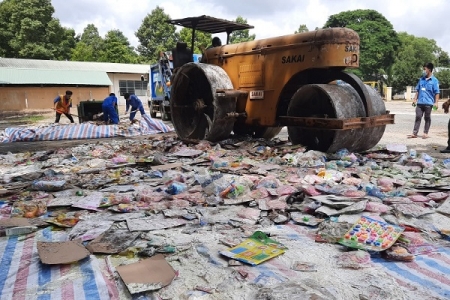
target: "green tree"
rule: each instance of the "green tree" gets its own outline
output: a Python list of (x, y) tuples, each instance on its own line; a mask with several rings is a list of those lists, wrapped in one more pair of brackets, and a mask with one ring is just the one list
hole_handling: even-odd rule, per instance
[[(202, 48), (206, 48), (207, 47), (211, 44), (212, 36), (210, 33), (207, 33), (202, 31), (196, 30), (195, 33), (194, 46), (193, 53), (198, 53), (198, 54), (202, 53)], [(191, 47), (192, 40), (192, 29), (184, 27), (185, 28), (182, 28), (179, 34), (180, 36), (180, 40), (183, 42), (187, 43), (188, 47)]]
[(138, 55), (134, 52), (134, 48), (130, 45), (129, 41), (120, 30), (110, 30), (106, 35), (104, 41), (104, 46), (100, 56), (100, 61), (106, 62), (121, 63), (138, 63)]
[(177, 39), (179, 41), (179, 36), (174, 25), (167, 23), (170, 18), (169, 15), (164, 12), (164, 9), (157, 6), (152, 12), (145, 17), (141, 25), (135, 34), (139, 41), (140, 45), (138, 45), (137, 50), (144, 59), (151, 62), (155, 62), (158, 58), (161, 51), (168, 51), (175, 47)]
[(438, 55), (442, 53), (443, 57), (445, 53), (439, 48), (434, 40), (421, 37), (416, 37), (405, 32), (400, 32), (398, 36), (400, 40), (400, 44), (394, 64), (392, 66), (392, 79), (391, 83), (395, 92), (404, 91), (406, 86), (416, 86), (418, 78), (422, 75), (421, 74), (425, 62), (432, 62), (435, 66), (438, 59)]
[(379, 80), (381, 74), (385, 74), (390, 65), (394, 63), (396, 52), (400, 44), (399, 39), (391, 23), (381, 14), (374, 10), (360, 10), (347, 11), (336, 14), (329, 17), (324, 27), (345, 27), (353, 29), (359, 34), (360, 40), (360, 71), (363, 79), (367, 80), (375, 78)]
[(73, 50), (71, 59), (75, 61), (100, 61), (101, 54), (104, 48), (104, 41), (102, 37), (101, 37), (97, 28), (94, 24), (88, 24), (83, 31), (79, 41), (76, 46)]
[[(239, 30), (235, 31), (230, 34), (230, 39), (229, 43), (232, 44), (255, 40), (255, 34), (250, 35), (249, 33), (249, 29), (244, 29), (246, 30)], [(244, 24), (248, 24), (246, 19), (240, 16), (238, 16), (235, 21), (237, 23)]]
[(439, 80), (440, 88), (442, 89), (446, 89), (450, 88), (450, 69), (444, 69), (437, 72), (434, 74), (437, 79)]
[(295, 31), (295, 34), (300, 33), (307, 32), (309, 31), (308, 27), (304, 24), (301, 24), (298, 29), (298, 30)]
[(0, 3), (0, 55), (5, 57), (22, 58), (47, 59), (66, 59), (70, 54), (70, 50), (75, 44), (75, 39), (73, 34), (73, 30), (62, 27), (58, 19), (52, 17), (54, 10), (50, 0), (5, 0)]

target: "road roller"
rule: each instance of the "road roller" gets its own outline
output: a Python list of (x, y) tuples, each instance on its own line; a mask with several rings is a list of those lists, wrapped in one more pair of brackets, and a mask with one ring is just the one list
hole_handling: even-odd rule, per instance
[[(251, 29), (253, 26), (205, 16), (168, 20), (170, 24), (192, 28), (192, 44), (178, 43), (172, 51), (174, 69), (170, 102), (173, 124), (177, 134), (181, 139), (219, 141), (226, 139), (233, 135), (250, 135), (256, 138), (273, 139), (286, 125), (290, 141), (294, 144), (300, 144), (312, 150), (331, 152), (344, 148), (356, 152), (368, 150), (376, 145), (382, 137), (386, 126), (394, 123), (394, 115), (388, 112), (380, 95), (348, 70), (359, 67), (360, 38), (356, 32), (348, 28), (330, 28), (233, 44), (229, 44), (229, 38), (232, 31)], [(195, 34), (198, 30), (212, 34), (225, 32), (228, 40), (220, 46), (210, 47), (204, 51), (201, 64), (192, 62), (192, 51), (195, 39)]]

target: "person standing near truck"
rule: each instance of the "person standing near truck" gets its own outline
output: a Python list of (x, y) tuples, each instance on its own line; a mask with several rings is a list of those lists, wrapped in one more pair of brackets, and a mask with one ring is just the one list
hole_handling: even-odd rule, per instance
[(63, 114), (69, 119), (71, 123), (74, 123), (74, 120), (70, 113), (70, 109), (72, 106), (72, 101), (71, 97), (72, 95), (72, 91), (68, 90), (67, 90), (65, 94), (66, 95), (61, 95), (57, 96), (54, 100), (54, 109), (56, 113), (55, 123), (59, 123), (61, 115)]
[(418, 134), (422, 117), (424, 117), (425, 122), (424, 129), (424, 133), (422, 137), (425, 139), (428, 138), (428, 134), (431, 123), (431, 112), (434, 107), (435, 111), (438, 107), (439, 97), (439, 84), (438, 79), (434, 77), (432, 73), (434, 66), (430, 61), (423, 66), (423, 71), (422, 76), (419, 81), (416, 87), (416, 93), (413, 102), (413, 106), (416, 106), (416, 115), (415, 122), (412, 135), (408, 136), (411, 138), (417, 138), (417, 134)]
[(136, 112), (138, 109), (140, 111), (141, 115), (145, 115), (145, 111), (141, 100), (135, 95), (134, 94), (130, 95), (131, 94), (125, 92), (124, 97), (126, 101), (126, 110), (125, 114), (127, 114), (131, 106), (130, 116), (129, 118), (132, 123), (136, 122), (135, 118)]
[(114, 93), (110, 93), (108, 97), (103, 100), (102, 107), (103, 115), (105, 123), (116, 124), (120, 123), (119, 122), (119, 117), (116, 110), (117, 104), (117, 98)]

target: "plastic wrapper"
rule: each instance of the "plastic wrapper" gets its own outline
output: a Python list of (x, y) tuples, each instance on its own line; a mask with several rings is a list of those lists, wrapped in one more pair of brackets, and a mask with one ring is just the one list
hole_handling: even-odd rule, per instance
[(55, 217), (47, 219), (46, 222), (56, 225), (60, 227), (70, 228), (74, 226), (79, 222), (80, 218), (83, 214), (82, 212), (67, 212), (65, 213), (60, 213)]
[(130, 161), (132, 160), (127, 157), (123, 155), (118, 155), (114, 157), (110, 160), (115, 164), (122, 164), (132, 162)]
[(305, 185), (301, 187), (301, 190), (307, 194), (307, 195), (312, 196), (317, 196), (322, 194), (313, 186), (311, 185)]
[(449, 194), (448, 193), (440, 192), (434, 192), (436, 193), (431, 193), (427, 195), (427, 199), (428, 198), (435, 201), (439, 201), (446, 200), (449, 196)]
[[(137, 211), (140, 209), (134, 204), (130, 203), (122, 203), (120, 204), (109, 207), (109, 210), (120, 213), (127, 213)], [(146, 207), (148, 207), (148, 205), (146, 202)]]
[(395, 245), (385, 251), (385, 258), (390, 260), (401, 261), (413, 261), (415, 256), (408, 252), (408, 250), (404, 247), (396, 245)]
[(184, 173), (177, 171), (170, 170), (166, 172), (165, 172), (163, 177), (162, 180), (165, 185), (167, 185), (173, 182), (185, 183), (186, 181), (186, 176)]
[(369, 253), (365, 251), (359, 250), (355, 251), (352, 251), (343, 253), (337, 256), (337, 265), (342, 268), (348, 268), (355, 269), (366, 268), (371, 267), (371, 258)]
[(263, 187), (256, 189), (252, 191), (249, 193), (249, 197), (253, 199), (261, 199), (269, 197), (269, 193), (267, 189)]
[(394, 189), (394, 181), (392, 178), (382, 177), (383, 178), (378, 178), (377, 183), (378, 186), (382, 192), (388, 192)]
[(280, 183), (278, 179), (272, 176), (268, 176), (260, 180), (256, 186), (256, 188), (265, 187), (265, 188), (274, 189), (278, 188), (280, 185)]
[(32, 218), (39, 217), (43, 215), (47, 212), (47, 207), (44, 201), (42, 200), (38, 200), (36, 201), (19, 201), (14, 203), (11, 213), (11, 217), (17, 217)]
[(259, 219), (260, 215), (260, 210), (255, 208), (245, 208), (239, 211), (238, 211), (237, 215), (242, 218), (247, 219), (254, 221), (256, 221)]
[(164, 199), (165, 196), (159, 192), (156, 192), (151, 189), (146, 188), (138, 191), (137, 191), (135, 195), (136, 201), (141, 201), (150, 203), (151, 202), (159, 202)]
[(342, 181), (343, 184), (350, 185), (358, 186), (362, 183), (362, 179), (354, 177), (346, 177), (348, 178), (344, 178)]
[(427, 202), (431, 200), (425, 196), (418, 194), (416, 195), (412, 195), (408, 197), (411, 201), (416, 202)]
[(66, 180), (57, 180), (53, 181), (45, 180), (37, 180), (32, 183), (32, 189), (42, 191), (52, 192), (53, 191), (60, 191), (64, 189), (66, 184)]
[(204, 192), (208, 195), (212, 195), (216, 194), (216, 185), (219, 184), (227, 184), (225, 183), (221, 183), (225, 181), (224, 179), (224, 175), (219, 172), (211, 173), (205, 172), (201, 174), (196, 174), (195, 177), (196, 181), (200, 184), (203, 189)]
[(277, 188), (277, 193), (281, 196), (285, 195), (289, 195), (293, 193), (298, 192), (298, 190), (294, 187), (291, 185), (282, 185)]
[(391, 206), (390, 208), (389, 206), (379, 202), (375, 202), (369, 201), (366, 205), (366, 206), (365, 210), (371, 212), (382, 213), (386, 213), (391, 210)]
[(132, 202), (133, 198), (132, 194), (128, 194), (117, 193), (113, 194), (109, 194), (105, 195), (104, 196), (101, 200), (99, 207), (107, 207), (116, 205), (121, 204), (128, 204)]
[(365, 196), (366, 196), (366, 192), (359, 190), (346, 190), (342, 195), (346, 197), (353, 198), (361, 198)]

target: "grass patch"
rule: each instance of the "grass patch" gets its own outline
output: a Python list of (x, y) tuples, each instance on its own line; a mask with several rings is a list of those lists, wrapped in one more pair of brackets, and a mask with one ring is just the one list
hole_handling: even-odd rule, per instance
[(45, 116), (41, 115), (28, 115), (30, 116), (26, 116), (20, 117), (16, 119), (12, 119), (11, 122), (29, 123), (35, 123), (41, 121), (45, 119)]

